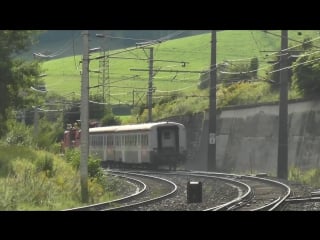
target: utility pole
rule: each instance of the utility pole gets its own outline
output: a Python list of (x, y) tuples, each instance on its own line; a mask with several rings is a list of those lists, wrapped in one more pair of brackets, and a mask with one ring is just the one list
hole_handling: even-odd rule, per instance
[(80, 170), (81, 195), (82, 203), (87, 203), (89, 198), (88, 197), (88, 166), (89, 144), (88, 146), (89, 138), (89, 128), (88, 124), (89, 110), (89, 55), (89, 32), (90, 31), (86, 30), (82, 32), (83, 38), (83, 52), (82, 67), (81, 90), (81, 108), (80, 112), (81, 128), (81, 147)]
[(106, 101), (105, 96), (105, 78), (106, 64), (106, 60), (105, 49), (103, 49), (103, 57), (101, 61), (102, 61), (102, 65), (101, 63), (102, 67), (102, 97), (104, 103)]
[(288, 63), (288, 57), (287, 53), (288, 43), (288, 30), (281, 30), (281, 45), (280, 68), (280, 90), (279, 113), (279, 120), (278, 155), (278, 163), (277, 174), (278, 178), (284, 179), (288, 179), (288, 119), (288, 71), (287, 67)]
[(216, 30), (212, 30), (211, 35), (211, 53), (210, 76), (210, 82), (209, 86), (210, 88), (209, 111), (209, 134), (208, 149), (207, 166), (207, 170), (210, 171), (215, 171), (216, 169), (216, 80), (217, 76), (216, 57), (216, 41), (217, 43), (216, 34)]
[(148, 99), (148, 122), (152, 122), (152, 100), (153, 82), (152, 84), (153, 78), (153, 48), (151, 47), (148, 49), (150, 50), (149, 61), (149, 74), (148, 91), (147, 97)]

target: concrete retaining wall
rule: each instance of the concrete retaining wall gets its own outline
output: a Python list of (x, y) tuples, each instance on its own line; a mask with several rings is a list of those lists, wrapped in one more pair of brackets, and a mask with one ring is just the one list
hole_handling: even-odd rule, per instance
[[(221, 112), (217, 113), (217, 124), (216, 155), (217, 167), (219, 171), (248, 173), (263, 172), (276, 175), (277, 171), (278, 135), (279, 118), (278, 120), (279, 108), (278, 104), (272, 104), (268, 105), (259, 105), (248, 107), (236, 107), (223, 109)], [(297, 166), (303, 169), (315, 168), (320, 166), (320, 100), (314, 101), (290, 102), (288, 108), (288, 155), (289, 167), (293, 166)], [(208, 128), (207, 111), (190, 116), (185, 116), (175, 117), (168, 119), (184, 123), (187, 129), (188, 145), (188, 159), (184, 167), (187, 169), (200, 170), (207, 170)]]

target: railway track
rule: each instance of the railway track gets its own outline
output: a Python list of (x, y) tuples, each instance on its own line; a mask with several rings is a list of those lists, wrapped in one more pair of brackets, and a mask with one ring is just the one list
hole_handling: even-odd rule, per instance
[(319, 210), (320, 202), (320, 192), (319, 190), (317, 191), (311, 192), (309, 196), (308, 196), (293, 197), (287, 198), (282, 207), (281, 210), (286, 211), (295, 211), (303, 209), (307, 209), (305, 211), (315, 210), (317, 211)]
[(291, 190), (289, 186), (277, 180), (269, 179), (264, 177), (232, 174), (216, 173), (204, 173), (217, 177), (227, 179), (234, 179), (234, 183), (239, 182), (243, 184), (247, 190), (244, 194), (241, 195), (237, 198), (229, 202), (213, 208), (207, 210), (219, 211), (223, 210), (228, 211), (268, 211), (277, 210), (291, 194)]
[(136, 173), (125, 172), (121, 171), (109, 171), (109, 172), (125, 179), (136, 185), (136, 192), (127, 196), (127, 197), (122, 198), (107, 202), (91, 205), (76, 208), (68, 209), (66, 211), (111, 211), (115, 210), (119, 211), (130, 210), (134, 210), (142, 205), (149, 204), (155, 201), (159, 201), (172, 195), (176, 192), (177, 186), (172, 182), (158, 177)]
[[(267, 178), (254, 176), (190, 171), (165, 172), (143, 171), (107, 171), (110, 173), (115, 174), (136, 185), (136, 192), (124, 198), (112, 201), (68, 210), (75, 211), (114, 211), (112, 210), (120, 211), (124, 210), (137, 211), (259, 211), (263, 210), (266, 211), (279, 210), (290, 194), (290, 188), (281, 182)], [(188, 194), (187, 183), (191, 181), (197, 181), (202, 183), (201, 196), (201, 202), (189, 203), (187, 200)]]

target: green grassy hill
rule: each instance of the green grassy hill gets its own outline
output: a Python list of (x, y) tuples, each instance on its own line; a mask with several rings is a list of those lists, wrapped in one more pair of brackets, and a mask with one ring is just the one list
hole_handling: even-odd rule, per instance
[[(171, 40), (158, 44), (154, 45), (154, 76), (153, 85), (156, 89), (156, 94), (166, 93), (169, 91), (177, 91), (188, 94), (196, 90), (200, 74), (196, 73), (157, 72), (158, 70), (187, 71), (203, 71), (209, 69), (210, 59), (210, 50), (211, 33), (206, 33), (194, 36)], [(110, 93), (109, 99), (112, 104), (121, 103), (127, 103), (131, 104), (133, 100), (133, 90), (143, 96), (148, 86), (148, 64), (149, 49), (135, 49), (121, 53), (124, 50), (117, 50), (111, 51), (105, 54), (110, 54), (108, 75), (105, 89), (106, 93)], [(266, 62), (273, 59), (265, 55), (274, 53), (268, 51), (276, 51), (280, 49), (280, 31), (270, 31), (272, 34), (261, 31), (239, 30), (229, 30), (217, 32), (217, 63), (230, 60), (239, 60), (249, 62), (252, 57), (257, 57), (259, 60), (259, 68), (271, 66)], [(54, 92), (64, 95), (68, 95), (73, 92), (80, 97), (80, 85), (81, 77), (80, 72), (82, 68), (80, 62), (82, 55), (76, 55), (74, 56), (56, 59), (44, 62), (43, 69), (47, 75), (44, 79), (47, 85), (48, 92)], [(302, 41), (307, 37), (314, 38), (319, 36), (319, 31), (292, 31), (289, 31), (289, 46), (297, 45), (297, 41)], [(90, 87), (96, 86), (102, 80), (102, 74), (90, 72)], [(90, 60), (90, 71), (99, 70), (99, 60)], [(102, 88), (90, 88), (90, 94), (95, 94), (101, 92)], [(259, 75), (265, 75), (265, 69), (259, 71)], [(143, 69), (147, 71), (133, 71), (129, 69)], [(99, 52), (90, 56), (92, 57), (99, 56)], [(181, 62), (187, 62), (186, 66)], [(135, 99), (140, 95), (136, 94)], [(302, 32), (301, 36), (298, 32)]]

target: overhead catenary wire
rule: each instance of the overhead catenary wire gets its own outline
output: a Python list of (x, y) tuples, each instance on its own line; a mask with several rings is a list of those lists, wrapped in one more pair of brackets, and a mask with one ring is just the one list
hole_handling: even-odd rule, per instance
[[(264, 66), (266, 67), (257, 68), (259, 69), (245, 72), (237, 72), (231, 73), (231, 74), (238, 74), (245, 73), (253, 72), (258, 71), (258, 70), (267, 68), (269, 66)], [(230, 74), (230, 73), (231, 72), (223, 72), (221, 73), (227, 73), (225, 74), (229, 73)], [(207, 71), (205, 71), (209, 73), (211, 71), (209, 70)], [(177, 80), (177, 78), (172, 77), (175, 79), (173, 80)], [(228, 60), (231, 61), (237, 61), (235, 60)], [(163, 91), (161, 90), (156, 90), (159, 91)], [(247, 59), (251, 59), (253, 58), (249, 58)], [(119, 80), (117, 81), (121, 81), (123, 80)], [(176, 91), (180, 91), (179, 89)], [(114, 85), (113, 87), (115, 87)], [(175, 91), (174, 89), (173, 91)]]
[[(287, 39), (294, 42), (300, 43), (301, 44), (297, 46), (300, 46), (304, 44), (309, 42), (310, 41), (305, 42), (301, 41), (291, 38), (288, 37)], [(281, 35), (274, 33), (271, 32), (266, 30), (263, 30), (263, 32), (268, 33), (268, 34), (276, 36), (281, 38)], [(312, 45), (315, 46), (313, 47), (320, 48), (319, 46)]]
[(268, 55), (268, 57), (271, 56), (275, 55), (282, 51), (286, 52), (287, 51), (291, 49), (299, 47), (303, 45), (304, 44), (312, 42), (320, 39), (320, 35), (319, 37), (314, 38), (301, 44), (300, 44), (290, 47), (287, 48), (282, 50), (276, 51), (275, 52)]
[(307, 61), (300, 63), (294, 64), (291, 66), (286, 67), (282, 68), (272, 71), (268, 72), (268, 74), (276, 72), (287, 69), (291, 69), (292, 68), (300, 65), (307, 64), (320, 60), (320, 58), (316, 58), (318, 59), (315, 59)]

